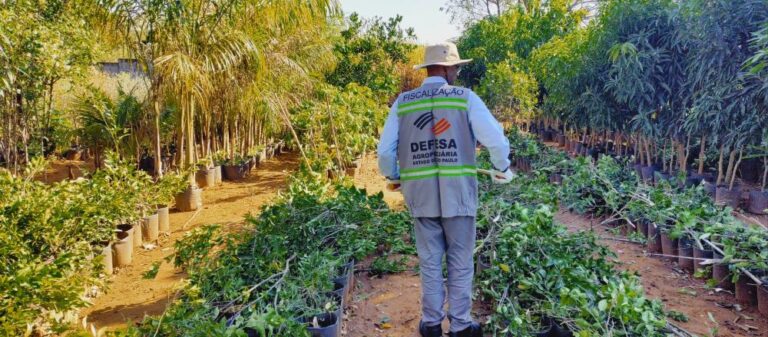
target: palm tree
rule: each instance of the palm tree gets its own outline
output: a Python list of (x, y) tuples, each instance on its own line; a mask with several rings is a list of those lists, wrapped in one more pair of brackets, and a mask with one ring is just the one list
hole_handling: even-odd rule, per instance
[[(171, 98), (178, 104), (177, 145), (180, 149), (177, 163), (187, 166), (192, 165), (198, 160), (197, 145), (201, 145), (203, 155), (210, 155), (212, 148), (221, 148), (216, 143), (220, 138), (231, 153), (247, 151), (247, 147), (253, 145), (256, 131), (272, 136), (291, 129), (289, 109), (311, 92), (316, 73), (333, 64), (328, 41), (329, 25), (328, 17), (337, 13), (338, 4), (334, 0), (278, 1), (192, 0), (172, 2), (117, 0), (102, 0), (102, 21), (121, 33), (118, 37), (144, 65), (151, 80), (148, 109), (154, 111), (156, 167), (160, 168), (159, 117), (163, 104)], [(239, 139), (242, 134), (247, 138), (244, 142)], [(200, 141), (195, 139), (198, 130)]]

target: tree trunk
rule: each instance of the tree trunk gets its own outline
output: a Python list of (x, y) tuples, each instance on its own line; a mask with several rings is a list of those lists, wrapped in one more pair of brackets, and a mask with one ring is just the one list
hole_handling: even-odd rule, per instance
[(729, 186), (729, 190), (732, 190), (735, 182), (738, 169), (743, 158), (743, 149), (739, 149), (739, 157), (735, 164), (734, 164), (732, 173), (731, 174), (730, 182)]
[(690, 152), (689, 150), (690, 148), (691, 135), (688, 135), (684, 148), (682, 143), (679, 143), (678, 158), (678, 166), (679, 170), (687, 175), (687, 164)]
[(763, 158), (764, 170), (762, 180), (761, 190), (764, 191), (768, 182), (768, 156), (766, 156)]
[(646, 139), (645, 142), (646, 151), (647, 161), (647, 166), (652, 166), (653, 158), (651, 150), (652, 145), (650, 143), (650, 139)]
[(163, 171), (162, 151), (160, 135), (160, 104), (155, 99), (154, 106), (154, 131), (153, 144), (155, 157), (154, 160), (155, 176), (159, 178), (163, 176)]
[(636, 135), (634, 138), (635, 138), (633, 146), (634, 150), (634, 155), (642, 164), (642, 155), (639, 149), (639, 139)]
[(196, 150), (195, 137), (194, 126), (195, 106), (195, 102), (194, 97), (190, 95), (188, 98), (189, 100), (187, 103), (189, 112), (187, 118), (185, 122), (187, 131), (186, 135), (187, 141), (187, 149), (186, 168), (194, 165), (196, 161)]
[(305, 162), (307, 166), (310, 171), (312, 170), (311, 165), (305, 152), (298, 136), (291, 122), (289, 117), (285, 112), (281, 111), (281, 115), (286, 123), (286, 124), (290, 131), (296, 143)]
[(736, 161), (736, 156), (737, 152), (736, 149), (734, 149), (730, 151), (729, 155), (728, 164), (725, 176), (725, 180), (724, 182), (725, 184), (729, 184), (731, 180), (731, 178), (733, 174), (735, 161)]
[(702, 175), (704, 171), (705, 154), (706, 144), (706, 135), (703, 135), (701, 139), (700, 149), (699, 154), (699, 158), (698, 175)]
[(662, 150), (662, 172), (668, 172), (667, 169), (667, 164), (666, 159), (665, 161), (663, 157), (666, 153), (667, 149), (667, 144), (668, 140), (666, 139), (665, 138)]
[(668, 167), (668, 172), (669, 174), (673, 174), (674, 170), (675, 146), (675, 142), (673, 139), (672, 142), (670, 145), (670, 157)]
[(720, 185), (723, 179), (723, 162), (724, 156), (725, 146), (724, 144), (720, 146), (719, 154), (718, 167), (718, 173), (716, 181), (716, 185)]

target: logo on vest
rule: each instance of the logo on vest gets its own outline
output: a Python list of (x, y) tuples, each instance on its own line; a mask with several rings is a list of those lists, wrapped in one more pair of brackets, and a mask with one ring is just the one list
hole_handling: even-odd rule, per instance
[[(414, 122), (413, 125), (422, 130), (434, 120), (434, 116), (432, 112), (426, 112), (418, 117)], [(450, 129), (451, 125), (444, 117), (434, 124), (434, 125), (431, 129), (435, 136), (438, 136)]]
[(445, 118), (444, 118), (439, 121), (433, 126), (432, 130), (436, 137), (437, 136), (438, 136), (450, 129), (451, 125)]
[(425, 126), (432, 122), (434, 119), (434, 117), (431, 111), (423, 114), (418, 117), (414, 123), (414, 126), (418, 127), (421, 130), (423, 130)]

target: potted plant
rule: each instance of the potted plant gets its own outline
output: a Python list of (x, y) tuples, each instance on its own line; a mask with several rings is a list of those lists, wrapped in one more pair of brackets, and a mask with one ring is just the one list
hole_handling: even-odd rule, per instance
[(158, 228), (159, 232), (166, 233), (170, 232), (169, 207), (174, 201), (176, 195), (182, 192), (188, 186), (187, 178), (182, 174), (178, 172), (168, 172), (156, 182), (155, 186), (154, 193), (151, 197), (156, 205), (158, 218)]
[(214, 168), (213, 162), (210, 158), (201, 159), (198, 163), (198, 168), (195, 174), (196, 182), (199, 188), (204, 188), (216, 186), (216, 182), (215, 178), (216, 172)]
[(768, 277), (761, 277), (761, 283), (757, 284), (757, 288), (758, 310), (764, 317), (768, 317)]
[(117, 226), (116, 233), (116, 239), (112, 246), (114, 254), (114, 267), (124, 267), (130, 265), (132, 261), (132, 255), (134, 244), (134, 226), (127, 224), (122, 224)]
[(248, 172), (248, 160), (239, 155), (232, 158), (227, 160), (222, 167), (225, 179), (232, 181), (240, 180), (244, 178)]
[(202, 206), (202, 190), (197, 185), (195, 181), (194, 171), (182, 171), (178, 174), (185, 178), (186, 184), (185, 190), (175, 195), (175, 204), (177, 209), (181, 211), (192, 211), (196, 210)]
[(223, 171), (222, 167), (223, 163), (225, 163), (227, 159), (227, 155), (225, 151), (220, 151), (213, 154), (213, 155), (214, 181), (217, 186), (223, 182)]

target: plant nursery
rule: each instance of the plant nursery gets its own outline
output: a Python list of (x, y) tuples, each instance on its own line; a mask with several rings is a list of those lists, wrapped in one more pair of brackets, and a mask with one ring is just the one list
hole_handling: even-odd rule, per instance
[[(467, 0), (391, 1), (396, 13), (357, 14), (350, 5), (382, 9), (370, 0), (0, 0), (0, 336), (231, 337), (603, 336), (608, 337), (768, 336), (768, 3), (764, 0)], [(427, 290), (423, 236), (408, 189), (423, 183), (422, 176), (441, 182), (437, 199), (461, 198), (444, 181), (464, 179), (478, 192), (471, 271), (471, 315), (483, 331), (455, 330), (455, 265), (450, 248), (440, 275), (450, 309), (436, 335), (425, 334)], [(392, 121), (430, 133), (423, 158), (440, 158), (445, 134), (464, 132), (473, 143), (465, 151), (473, 166), (405, 167), (404, 143), (398, 151), (402, 175), (397, 179), (386, 174), (382, 149)], [(497, 146), (486, 144), (475, 115), (478, 101), (509, 146), (509, 169), (500, 171)], [(402, 93), (433, 85), (436, 77), (470, 96), (408, 102)], [(411, 24), (437, 17), (456, 29), (442, 44), (424, 39)], [(429, 61), (435, 46), (451, 46), (444, 54), (458, 53), (450, 66)], [(440, 109), (467, 117), (460, 123), (437, 118)], [(393, 132), (404, 140), (411, 131)]]

